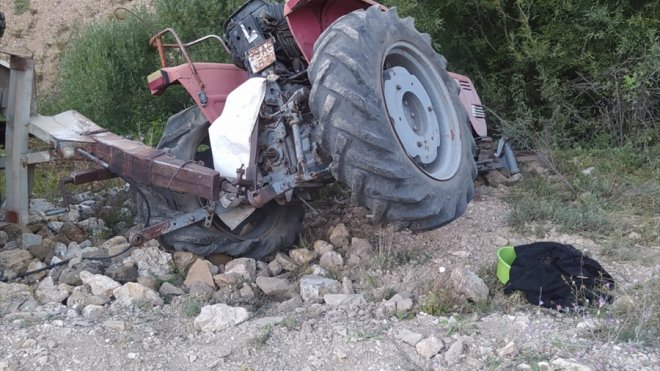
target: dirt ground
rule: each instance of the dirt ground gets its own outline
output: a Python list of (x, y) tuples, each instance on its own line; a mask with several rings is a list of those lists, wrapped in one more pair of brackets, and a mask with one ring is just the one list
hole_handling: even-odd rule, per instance
[(102, 22), (113, 16), (115, 11), (119, 7), (135, 8), (142, 6), (149, 6), (153, 5), (153, 0), (114, 0), (102, 1), (68, 0), (0, 0), (0, 10), (4, 12), (6, 19), (6, 29), (4, 37), (0, 42), (0, 51), (33, 57), (36, 64), (36, 72), (39, 91), (43, 93), (52, 88), (57, 76), (58, 60), (59, 53), (66, 48), (74, 30), (94, 22)]
[[(195, 329), (185, 301), (149, 308), (135, 307), (129, 310), (111, 306), (94, 315), (83, 314), (61, 305), (43, 306), (33, 311), (14, 313), (0, 319), (0, 369), (61, 369), (89, 369), (99, 364), (104, 369), (147, 369), (292, 370), (341, 369), (349, 370), (472, 369), (511, 369), (544, 366), (544, 362), (573, 362), (569, 369), (621, 370), (658, 370), (659, 349), (608, 341), (608, 336), (614, 336), (614, 327), (589, 331), (590, 315), (566, 315), (520, 303), (511, 297), (481, 311), (432, 316), (421, 312), (407, 318), (382, 313), (382, 290), (412, 293), (418, 306), (430, 286), (448, 280), (447, 273), (456, 266), (472, 270), (490, 282), (497, 246), (532, 242), (532, 237), (515, 234), (507, 225), (508, 206), (497, 197), (499, 190), (480, 186), (478, 194), (463, 217), (443, 228), (425, 233), (413, 234), (370, 225), (364, 218), (364, 210), (342, 207), (324, 210), (329, 225), (335, 224), (334, 218), (341, 218), (353, 236), (375, 241), (375, 256), (385, 259), (398, 251), (415, 252), (382, 271), (378, 258), (359, 269), (342, 270), (341, 275), (354, 281), (356, 292), (364, 295), (368, 302), (358, 307), (336, 307), (320, 304), (310, 304), (289, 308), (282, 307), (282, 298), (263, 297), (247, 306), (251, 313), (248, 321), (223, 331), (209, 334)], [(576, 235), (552, 234), (547, 239), (575, 245), (601, 262), (623, 288), (648, 281), (659, 274), (657, 262), (617, 262), (601, 255), (599, 244)], [(445, 344), (443, 351), (431, 361), (422, 357), (414, 347), (402, 341), (401, 330), (408, 330), (426, 337), (435, 336)], [(456, 364), (444, 362), (443, 353), (460, 340), (462, 347)], [(512, 342), (516, 351), (509, 355), (505, 349)]]

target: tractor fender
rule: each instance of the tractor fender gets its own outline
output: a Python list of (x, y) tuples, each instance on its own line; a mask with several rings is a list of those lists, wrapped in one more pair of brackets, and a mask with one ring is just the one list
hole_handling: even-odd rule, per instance
[(366, 9), (374, 5), (380, 5), (384, 11), (388, 9), (373, 0), (289, 0), (285, 5), (284, 14), (292, 34), (299, 48), (307, 61), (310, 62), (313, 56), (313, 52), (314, 44), (323, 32), (327, 28), (339, 18), (358, 9)]

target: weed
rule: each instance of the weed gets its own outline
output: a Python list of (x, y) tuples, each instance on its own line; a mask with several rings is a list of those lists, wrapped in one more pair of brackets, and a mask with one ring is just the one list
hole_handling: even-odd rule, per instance
[(294, 330), (298, 325), (298, 324), (297, 320), (293, 317), (289, 317), (291, 316), (287, 317), (281, 322), (281, 325), (289, 330)]
[[(639, 234), (639, 242), (653, 242), (658, 240), (658, 221), (656, 217), (660, 211), (660, 204), (658, 200), (660, 193), (660, 145), (645, 151), (627, 147), (617, 149), (597, 150), (585, 150), (579, 149), (556, 152), (547, 149), (540, 151), (542, 162), (554, 171), (556, 175), (544, 176), (530, 174), (519, 184), (510, 190), (507, 199), (512, 206), (509, 222), (518, 231), (544, 234), (555, 225), (563, 231), (584, 233), (588, 236), (598, 238), (602, 237), (622, 239), (632, 233)], [(590, 172), (585, 173), (582, 171), (593, 168)]]
[(429, 292), (421, 301), (420, 306), (420, 311), (433, 316), (442, 316), (447, 315), (453, 313), (455, 306), (453, 302), (455, 296), (445, 291), (441, 291), (440, 293), (433, 292)]
[(202, 299), (195, 297), (188, 297), (183, 304), (182, 310), (185, 316), (190, 318), (195, 317), (200, 314), (202, 305)]
[(30, 0), (14, 0), (14, 14), (19, 15), (23, 14), (24, 13), (30, 9)]
[(260, 347), (266, 344), (268, 340), (272, 337), (273, 333), (273, 326), (270, 325), (263, 328), (262, 329), (259, 335), (256, 336), (253, 340), (253, 342), (256, 347)]
[(625, 289), (616, 288), (614, 295), (618, 298), (612, 306), (608, 306), (601, 303), (588, 308), (576, 319), (587, 324), (586, 329), (589, 336), (605, 341), (614, 341), (653, 346), (658, 346), (660, 342), (660, 305), (658, 301), (660, 294), (660, 279), (655, 278), (648, 282)]
[(416, 316), (415, 312), (411, 311), (398, 311), (395, 313), (395, 317), (400, 321), (414, 319)]

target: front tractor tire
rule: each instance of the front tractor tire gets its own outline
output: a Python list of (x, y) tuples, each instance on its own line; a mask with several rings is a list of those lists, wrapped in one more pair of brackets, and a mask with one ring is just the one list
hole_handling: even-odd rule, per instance
[(352, 201), (371, 209), (376, 223), (389, 223), (415, 231), (430, 230), (449, 223), (463, 214), (474, 193), (474, 181), (477, 171), (474, 159), (475, 147), (466, 111), (458, 99), (459, 87), (446, 72), (446, 60), (432, 49), (429, 35), (418, 33), (411, 18), (401, 19), (395, 9), (384, 11), (374, 6), (366, 10), (358, 10), (339, 19), (325, 31), (317, 41), (308, 74), (313, 86), (310, 98), (310, 106), (322, 129), (322, 147), (332, 158), (331, 170), (334, 178), (352, 187)]
[[(186, 251), (203, 256), (222, 253), (235, 257), (249, 257), (259, 259), (279, 249), (292, 246), (301, 230), (304, 211), (301, 205), (297, 204), (280, 205), (273, 201), (262, 208), (258, 209), (235, 229), (231, 230), (217, 218), (210, 228), (195, 224), (163, 235), (158, 241), (167, 250)], [(203, 162), (205, 166), (213, 168), (213, 160), (208, 139), (208, 130), (209, 124), (199, 107), (194, 106), (172, 116), (168, 121), (163, 136), (156, 148), (166, 150), (179, 160)], [(152, 224), (165, 220), (179, 213), (191, 212), (203, 206), (206, 202), (190, 194), (174, 192), (158, 188), (142, 188), (143, 192), (147, 197), (150, 208)], [(146, 206), (138, 196), (138, 213), (144, 220), (146, 215)]]

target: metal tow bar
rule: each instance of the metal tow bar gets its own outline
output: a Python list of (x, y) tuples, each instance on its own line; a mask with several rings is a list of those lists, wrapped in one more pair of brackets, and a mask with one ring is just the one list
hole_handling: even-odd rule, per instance
[(137, 247), (141, 246), (148, 241), (159, 237), (170, 232), (175, 231), (199, 222), (204, 221), (204, 227), (209, 228), (212, 224), (214, 215), (224, 213), (231, 210), (227, 209), (216, 203), (211, 203), (208, 207), (201, 208), (189, 213), (183, 214), (133, 233), (129, 237), (129, 241), (133, 246)]

